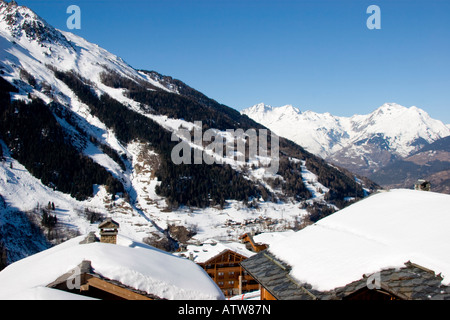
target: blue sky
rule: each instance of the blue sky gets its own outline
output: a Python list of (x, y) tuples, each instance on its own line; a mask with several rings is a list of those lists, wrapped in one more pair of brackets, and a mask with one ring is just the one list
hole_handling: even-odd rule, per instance
[[(395, 102), (409, 107), (414, 105), (424, 109), (433, 117), (450, 124), (450, 1), (446, 0), (344, 0), (161, 0), (157, 1), (149, 0), (17, 0), (19, 4), (28, 6), (55, 27), (68, 31), (66, 23), (69, 16), (66, 12), (68, 5), (75, 4), (81, 8), (81, 29), (73, 32), (120, 56), (136, 69), (154, 70), (181, 80), (219, 102), (239, 110), (261, 102), (275, 106), (291, 104), (303, 111), (329, 112), (341, 116), (350, 116), (354, 114), (367, 114), (386, 102)], [(372, 3), (381, 8), (381, 30), (369, 30), (365, 24), (370, 15), (365, 12)]]

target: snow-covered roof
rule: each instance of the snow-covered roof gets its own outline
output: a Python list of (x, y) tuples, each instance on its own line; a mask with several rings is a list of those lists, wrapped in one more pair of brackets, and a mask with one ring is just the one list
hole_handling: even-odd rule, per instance
[(201, 267), (188, 260), (159, 250), (147, 245), (133, 241), (119, 234), (116, 245), (96, 242), (88, 244), (78, 244), (85, 238), (83, 236), (72, 239), (52, 248), (13, 263), (0, 272), (0, 299), (85, 299), (85, 297), (45, 287), (59, 277), (76, 267), (84, 260), (89, 260), (95, 272), (106, 278), (117, 281), (125, 285), (154, 295), (163, 299), (180, 300), (206, 300), (225, 299), (222, 292)]
[(247, 249), (245, 244), (237, 242), (221, 242), (211, 239), (206, 241), (201, 245), (188, 245), (185, 251), (179, 253), (178, 255), (188, 257), (192, 254), (193, 261), (197, 263), (204, 263), (222, 253), (228, 250), (230, 250), (243, 256), (247, 258), (253, 256), (255, 253)]
[(287, 231), (273, 232), (264, 232), (253, 236), (253, 240), (257, 243), (265, 244), (269, 246), (273, 243), (281, 240), (293, 235), (295, 231), (291, 230), (285, 230)]
[(277, 258), (292, 267), (290, 275), (299, 282), (311, 284), (315, 290), (326, 291), (339, 287), (361, 278), (363, 274), (372, 274), (388, 268), (397, 268), (404, 267), (405, 262), (410, 261), (441, 274), (445, 285), (450, 284), (450, 195), (421, 191), (400, 189), (381, 193), (371, 196), (319, 221), (315, 224), (307, 227), (286, 238), (271, 244), (268, 250)]

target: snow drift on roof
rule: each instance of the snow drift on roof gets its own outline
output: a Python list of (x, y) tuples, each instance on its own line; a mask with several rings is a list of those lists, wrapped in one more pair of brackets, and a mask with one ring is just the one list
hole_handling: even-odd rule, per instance
[(272, 244), (269, 249), (275, 256), (292, 267), (291, 275), (299, 281), (310, 284), (319, 291), (327, 291), (347, 284), (361, 278), (363, 274), (370, 274), (389, 268), (402, 267), (406, 261), (410, 261), (442, 274), (444, 284), (448, 285), (450, 281), (450, 235), (448, 231), (450, 224), (450, 195), (420, 191), (399, 189), (374, 195), (321, 220), (315, 224), (297, 232), (291, 236)]
[[(84, 238), (83, 236), (72, 239), (62, 244), (11, 264), (0, 273), (0, 299), (66, 299), (71, 294), (53, 289), (44, 287), (78, 265), (84, 260), (90, 260), (94, 271), (109, 279), (118, 281), (125, 285), (153, 294), (161, 298), (173, 300), (205, 300), (224, 299), (223, 294), (202, 268), (190, 261), (159, 250), (147, 245), (133, 241), (128, 238), (119, 235), (117, 245), (101, 243), (79, 244)], [(81, 299), (86, 297), (71, 295), (74, 299), (78, 297)]]

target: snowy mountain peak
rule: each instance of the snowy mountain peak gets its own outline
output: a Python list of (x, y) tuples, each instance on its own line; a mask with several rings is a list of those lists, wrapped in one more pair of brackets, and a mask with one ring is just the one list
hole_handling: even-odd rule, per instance
[(247, 108), (249, 114), (252, 113), (262, 113), (270, 111), (274, 110), (273, 109), (273, 107), (269, 105), (267, 105), (263, 103), (259, 103), (253, 106), (248, 109)]
[[(438, 139), (444, 137), (450, 134), (447, 127), (440, 121), (431, 118), (427, 112), (415, 106), (409, 108), (396, 104), (384, 104), (367, 117), (365, 121), (359, 122), (360, 127), (372, 133), (384, 133), (385, 136), (398, 139), (407, 138), (410, 144), (415, 139), (424, 139), (428, 144)], [(406, 150), (403, 156), (414, 150)]]
[(267, 105), (263, 103), (259, 103), (249, 108), (242, 110), (241, 113), (246, 115), (254, 120), (258, 122), (262, 122), (266, 116), (272, 120), (270, 121), (277, 121), (283, 118), (288, 119), (286, 118), (291, 118), (296, 119), (302, 114), (299, 109), (290, 105), (286, 105), (279, 107), (274, 107)]
[(396, 103), (385, 103), (377, 109), (382, 110), (402, 110), (407, 109), (407, 108), (403, 106)]
[[(122, 59), (93, 43), (89, 42), (73, 33), (61, 31), (52, 26), (27, 7), (15, 5), (0, 0), (0, 45), (5, 50), (0, 51), (0, 66), (5, 74), (4, 78), (14, 79), (21, 78), (20, 74), (24, 72), (31, 74), (40, 85), (50, 85), (55, 89), (59, 87), (52, 72), (49, 73), (48, 66), (57, 66), (58, 70), (67, 71), (71, 70), (78, 74), (82, 74), (85, 78), (95, 83), (98, 90), (105, 92), (122, 100), (126, 99), (120, 90), (112, 90), (103, 84), (100, 79), (106, 72), (119, 75), (137, 83), (145, 83), (152, 88), (173, 92), (158, 81), (150, 78), (134, 69)], [(33, 92), (32, 87), (20, 85), (21, 94)], [(46, 101), (48, 100), (38, 92), (34, 92)], [(130, 101), (126, 103), (138, 105)]]
[(9, 31), (9, 34), (17, 40), (21, 40), (24, 35), (29, 41), (35, 41), (40, 44), (48, 43), (55, 43), (70, 48), (72, 47), (65, 37), (61, 33), (51, 26), (49, 24), (30, 9), (24, 6), (20, 6), (15, 2), (13, 1), (9, 3), (2, 1), (0, 4), (0, 25), (1, 29)]
[(271, 112), (275, 112), (279, 114), (288, 114), (286, 113), (295, 114), (301, 114), (301, 111), (297, 108), (292, 105), (286, 105), (279, 107), (274, 107), (263, 103), (259, 103), (249, 108), (243, 110), (242, 113), (247, 115), (254, 114)]
[(400, 115), (413, 115), (418, 116), (424, 118), (430, 118), (430, 117), (427, 112), (422, 109), (417, 107), (417, 106), (406, 107), (395, 103), (385, 103), (377, 109), (371, 114), (376, 115), (384, 115), (391, 116), (395, 114)]
[[(418, 150), (422, 147), (439, 139), (450, 135), (449, 127), (438, 120), (432, 119), (427, 112), (415, 106), (409, 108), (396, 103), (385, 103), (370, 114), (364, 115), (355, 115), (351, 117), (342, 117), (334, 116), (329, 113), (322, 114), (311, 111), (300, 112), (291, 106), (265, 108), (263, 113), (255, 106), (242, 111), (254, 120), (266, 126), (277, 134), (292, 140), (309, 151), (326, 159), (335, 160), (339, 158), (349, 158), (352, 164), (365, 167), (380, 165), (379, 161), (387, 161), (391, 157), (388, 153), (394, 156), (406, 156)], [(375, 152), (379, 160), (375, 159), (374, 154)], [(355, 170), (356, 166), (350, 169)]]
[(4, 6), (7, 7), (16, 7), (18, 6), (17, 2), (13, 0), (9, 2), (9, 3), (4, 0), (0, 0), (0, 7)]
[(25, 25), (31, 25), (35, 24), (44, 25), (48, 28), (51, 28), (46, 22), (31, 10), (24, 6), (18, 6), (17, 4), (2, 2), (0, 2), (0, 21), (4, 21), (10, 28), (19, 28), (23, 29)]
[(287, 105), (277, 108), (281, 111), (292, 113), (299, 114), (301, 113), (299, 109), (294, 107), (291, 105)]

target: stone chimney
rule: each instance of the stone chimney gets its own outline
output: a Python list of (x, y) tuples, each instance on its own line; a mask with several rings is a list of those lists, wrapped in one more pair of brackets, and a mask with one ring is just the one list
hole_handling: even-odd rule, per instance
[(102, 222), (99, 226), (100, 232), (100, 242), (105, 243), (116, 244), (117, 242), (117, 237), (119, 226), (119, 224), (110, 218), (107, 218), (106, 220)]
[(423, 179), (419, 179), (415, 184), (415, 190), (426, 191), (431, 191), (431, 183), (428, 181)]

